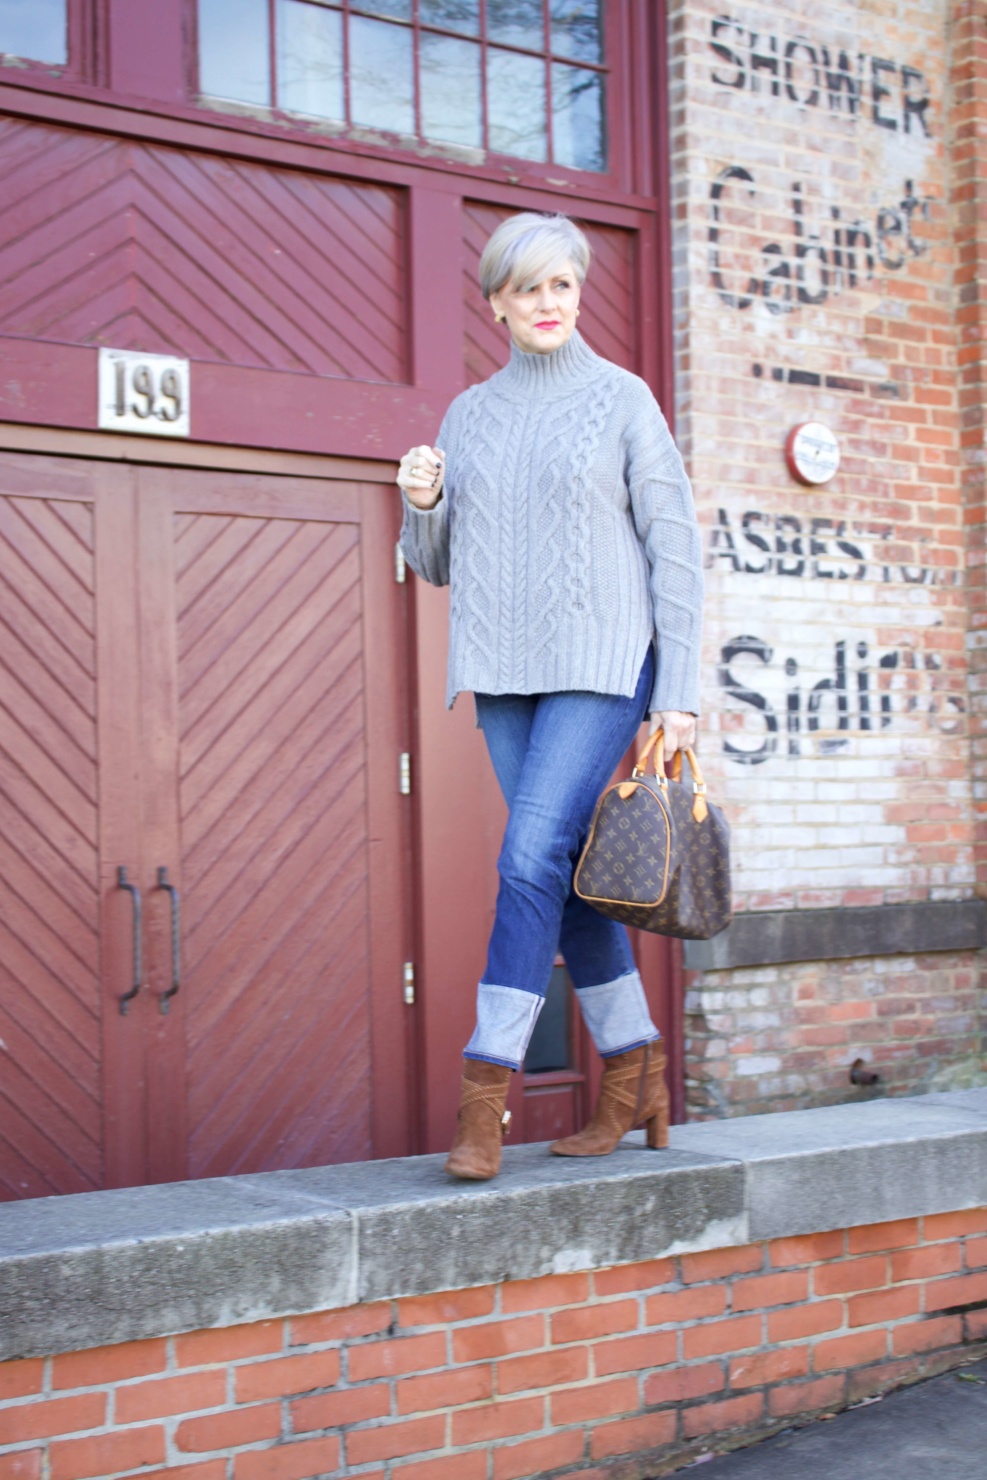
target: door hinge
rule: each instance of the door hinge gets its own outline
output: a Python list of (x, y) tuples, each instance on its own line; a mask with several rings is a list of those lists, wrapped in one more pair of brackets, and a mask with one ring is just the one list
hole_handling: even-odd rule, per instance
[(401, 795), (410, 795), (412, 789), (411, 778), (411, 755), (407, 752), (402, 752), (399, 757), (399, 791)]
[(400, 543), (396, 543), (394, 555), (395, 571), (395, 582), (403, 585), (406, 581), (406, 560), (402, 549)]
[(415, 1005), (415, 971), (413, 962), (406, 962), (403, 966), (403, 999), (406, 1005)]

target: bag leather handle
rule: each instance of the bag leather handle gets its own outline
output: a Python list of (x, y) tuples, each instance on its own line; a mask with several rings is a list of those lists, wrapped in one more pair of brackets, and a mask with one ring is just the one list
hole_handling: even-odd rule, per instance
[[(660, 727), (649, 738), (637, 761), (632, 773), (633, 778), (646, 775), (649, 759), (653, 762), (655, 775), (662, 787), (668, 786), (668, 776), (665, 769), (663, 745), (664, 733)], [(692, 772), (694, 798), (692, 812), (695, 821), (703, 821), (708, 814), (706, 799), (707, 788), (694, 750), (688, 746), (684, 752)], [(672, 781), (681, 781), (682, 750), (675, 752), (672, 761)]]

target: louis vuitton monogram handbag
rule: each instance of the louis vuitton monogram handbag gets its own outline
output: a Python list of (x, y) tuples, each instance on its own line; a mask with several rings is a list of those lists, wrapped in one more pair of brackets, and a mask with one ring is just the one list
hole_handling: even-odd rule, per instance
[[(672, 778), (665, 774), (661, 729), (649, 739), (628, 780), (608, 786), (599, 800), (586, 843), (574, 874), (575, 893), (603, 914), (631, 926), (661, 934), (691, 939), (709, 939), (729, 925), (732, 911), (729, 854), (729, 826), (722, 810), (707, 801), (706, 788), (694, 751), (686, 750), (692, 785), (683, 780), (680, 752), (675, 755)], [(647, 775), (649, 757), (654, 763), (654, 776)]]

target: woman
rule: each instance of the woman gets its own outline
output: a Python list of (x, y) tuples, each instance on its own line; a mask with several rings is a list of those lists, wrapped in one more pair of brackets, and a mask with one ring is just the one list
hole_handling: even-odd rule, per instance
[(590, 1033), (605, 1062), (600, 1099), (585, 1130), (550, 1146), (557, 1155), (605, 1155), (634, 1124), (647, 1123), (649, 1146), (666, 1145), (668, 1110), (663, 1055), (624, 928), (594, 911), (572, 893), (573, 871), (599, 795), (649, 712), (664, 729), (666, 758), (695, 739), (702, 591), (701, 550), (690, 487), (662, 414), (644, 381), (592, 353), (575, 328), (590, 252), (585, 236), (567, 217), (523, 213), (501, 223), (488, 242), (480, 262), (481, 290), (512, 339), (509, 365), (452, 401), (434, 447), (419, 445), (402, 458), (397, 479), (406, 506), (401, 545), (416, 574), (436, 585), (451, 584), (448, 703), (469, 689), (510, 814), (498, 865), (500, 885), (486, 968), (478, 989), (476, 1028), (466, 1047), (457, 1132), (445, 1169), (454, 1176), (481, 1181), (497, 1174), (510, 1073), (520, 1068), (560, 948)]

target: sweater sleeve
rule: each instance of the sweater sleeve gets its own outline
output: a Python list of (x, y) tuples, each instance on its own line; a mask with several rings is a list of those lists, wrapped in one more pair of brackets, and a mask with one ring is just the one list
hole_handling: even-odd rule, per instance
[(703, 596), (702, 545), (690, 484), (678, 451), (660, 409), (649, 390), (642, 384), (642, 398), (628, 428), (626, 475), (635, 527), (646, 552), (658, 647), (656, 675), (649, 709), (699, 713), (699, 674)]
[(419, 577), (436, 586), (449, 585), (449, 543), (450, 466), (449, 444), (452, 434), (452, 407), (443, 420), (435, 445), (447, 453), (446, 474), (442, 495), (435, 506), (428, 510), (417, 509), (402, 490), (404, 514), (400, 537), (400, 545), (408, 563)]

